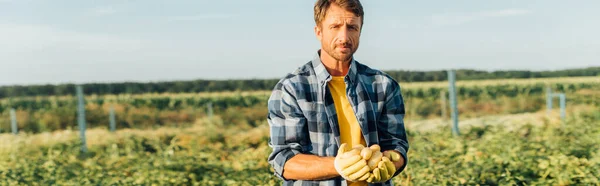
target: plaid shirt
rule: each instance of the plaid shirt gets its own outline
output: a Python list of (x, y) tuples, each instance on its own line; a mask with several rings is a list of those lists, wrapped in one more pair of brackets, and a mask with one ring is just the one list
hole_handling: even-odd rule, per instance
[[(335, 106), (327, 84), (332, 79), (320, 59), (319, 52), (312, 61), (304, 65), (282, 79), (277, 83), (268, 102), (268, 121), (270, 128), (270, 136), (269, 145), (273, 150), (268, 159), (269, 164), (274, 168), (276, 176), (283, 180), (285, 185), (326, 185), (331, 186), (346, 185), (346, 181), (342, 177), (321, 181), (289, 180), (283, 177), (284, 164), (295, 155), (300, 153), (335, 157), (340, 143), (340, 137)], [(345, 79), (347, 86), (347, 96), (357, 118), (367, 145), (380, 144), (382, 151), (395, 150), (401, 153), (406, 161), (405, 166), (400, 168), (394, 176), (401, 172), (408, 162), (407, 153), (409, 147), (403, 121), (405, 110), (399, 84), (387, 74), (361, 64), (353, 59), (348, 73)], [(382, 183), (369, 185), (393, 185), (390, 181)]]

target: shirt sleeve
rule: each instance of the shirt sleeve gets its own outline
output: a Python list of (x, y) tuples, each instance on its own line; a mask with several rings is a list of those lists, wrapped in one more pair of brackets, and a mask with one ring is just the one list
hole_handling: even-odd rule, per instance
[(296, 98), (291, 90), (280, 82), (276, 85), (268, 102), (268, 115), (267, 119), (270, 127), (270, 134), (269, 145), (273, 150), (268, 159), (269, 164), (273, 167), (275, 176), (285, 181), (289, 180), (283, 177), (284, 166), (287, 161), (294, 156), (301, 153), (307, 152), (309, 147), (307, 147), (305, 141), (308, 140), (308, 131), (304, 131), (306, 128), (306, 119), (297, 103)]
[(397, 82), (392, 80), (386, 92), (386, 100), (378, 124), (378, 130), (379, 140), (382, 151), (389, 150), (397, 150), (405, 160), (404, 166), (397, 170), (394, 177), (404, 170), (408, 162), (407, 151), (408, 153), (409, 146), (403, 120), (405, 113), (404, 101), (401, 94), (400, 86)]

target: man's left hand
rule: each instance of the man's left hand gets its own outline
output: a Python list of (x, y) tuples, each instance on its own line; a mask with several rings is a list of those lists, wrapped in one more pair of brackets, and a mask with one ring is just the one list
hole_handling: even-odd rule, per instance
[[(390, 180), (395, 173), (399, 168), (403, 166), (404, 162), (404, 160), (402, 156), (397, 151), (393, 150), (388, 150), (384, 152), (380, 162), (378, 163), (377, 168), (373, 171), (371, 176), (367, 181), (371, 183), (379, 183), (384, 182)], [(394, 160), (396, 161), (391, 161)]]
[(383, 152), (383, 156), (386, 157), (392, 161), (396, 169), (396, 170), (403, 166), (405, 162), (403, 157), (402, 157), (398, 151), (392, 150), (388, 150)]

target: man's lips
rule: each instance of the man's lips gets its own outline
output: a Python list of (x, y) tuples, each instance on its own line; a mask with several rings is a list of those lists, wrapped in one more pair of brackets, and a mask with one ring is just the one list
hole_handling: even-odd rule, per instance
[(351, 50), (351, 46), (338, 46), (336, 47), (338, 50), (345, 51)]

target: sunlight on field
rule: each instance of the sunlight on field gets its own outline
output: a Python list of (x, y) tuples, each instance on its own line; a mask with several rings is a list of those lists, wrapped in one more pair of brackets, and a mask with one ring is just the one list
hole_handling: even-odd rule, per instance
[[(81, 183), (110, 184), (169, 184), (234, 185), (279, 184), (266, 160), (270, 149), (267, 145), (269, 130), (265, 122), (254, 128), (248, 128), (225, 123), (217, 116), (213, 119), (200, 118), (191, 127), (179, 128), (166, 127), (146, 130), (126, 129), (111, 133), (104, 128), (91, 129), (87, 131), (89, 152), (84, 159), (79, 151), (79, 132), (70, 130), (19, 135), (1, 134), (0, 140), (4, 142), (0, 149), (0, 177), (6, 178), (0, 184), (23, 183), (32, 183), (31, 173), (41, 176), (40, 183), (77, 184)], [(449, 127), (439, 120), (406, 121), (411, 147), (409, 153), (410, 165), (404, 172), (394, 179), (395, 183), (404, 185), (443, 184), (535, 184), (566, 185), (578, 183), (598, 184), (600, 161), (600, 151), (596, 148), (599, 144), (600, 112), (594, 107), (578, 107), (569, 114), (571, 118), (565, 127), (561, 127), (560, 121), (553, 116), (546, 117), (544, 112), (484, 117), (461, 121), (462, 137), (456, 138), (451, 136)], [(84, 174), (77, 170), (88, 170)]]
[[(536, 112), (515, 114), (485, 116), (474, 118), (465, 118), (460, 120), (460, 128), (483, 127), (490, 125), (503, 127), (506, 131), (513, 131), (524, 125), (543, 125), (560, 126), (561, 122), (559, 115), (560, 114), (558, 109), (554, 109), (549, 115), (545, 110)], [(449, 119), (435, 118), (437, 119), (415, 120), (409, 120), (405, 121), (406, 128), (410, 130), (421, 131), (428, 131), (450, 126), (451, 124)], [(571, 116), (576, 113), (588, 110), (589, 111), (594, 110), (594, 107), (586, 106), (577, 106), (569, 109), (568, 115)], [(570, 120), (575, 118), (567, 118)]]
[[(7, 133), (8, 120), (0, 120), (0, 165), (0, 185), (267, 185), (280, 185), (266, 159), (272, 149), (268, 146), (269, 127), (266, 121), (266, 100), (270, 91), (252, 92), (204, 93), (198, 94), (157, 94), (88, 96), (86, 108), (87, 121), (90, 127), (86, 132), (88, 153), (80, 153), (81, 143), (75, 117), (75, 103), (71, 97), (44, 97), (5, 99), (0, 100), (0, 106), (20, 105), (17, 114), (20, 130), (18, 135)], [(489, 80), (458, 83), (465, 87), (459, 98), (460, 127), (461, 137), (452, 137), (448, 119), (440, 119), (439, 90), (434, 87), (446, 87), (447, 83), (441, 82), (405, 84), (407, 113), (405, 123), (410, 144), (408, 168), (393, 180), (396, 184), (411, 185), (599, 185), (600, 177), (600, 102), (598, 93), (599, 81), (595, 78), (569, 78), (525, 80)], [(548, 116), (545, 108), (544, 82), (563, 83), (559, 89), (568, 93), (566, 125), (562, 125), (556, 107)], [(107, 130), (107, 113), (110, 107), (115, 107), (119, 129), (113, 133)], [(204, 105), (213, 102), (215, 115), (209, 119)], [(0, 116), (7, 118), (7, 109)], [(512, 86), (503, 90), (504, 85)]]
[[(458, 77), (457, 87), (485, 86), (509, 85), (522, 86), (526, 85), (543, 84), (562, 84), (585, 83), (589, 83), (600, 84), (600, 77), (561, 77), (559, 78), (543, 78), (521, 79), (505, 79), (483, 80), (461, 80)], [(431, 88), (435, 87), (440, 88), (444, 88), (448, 87), (448, 82), (426, 82), (404, 83), (400, 82), (401, 86), (408, 89), (415, 88)]]

